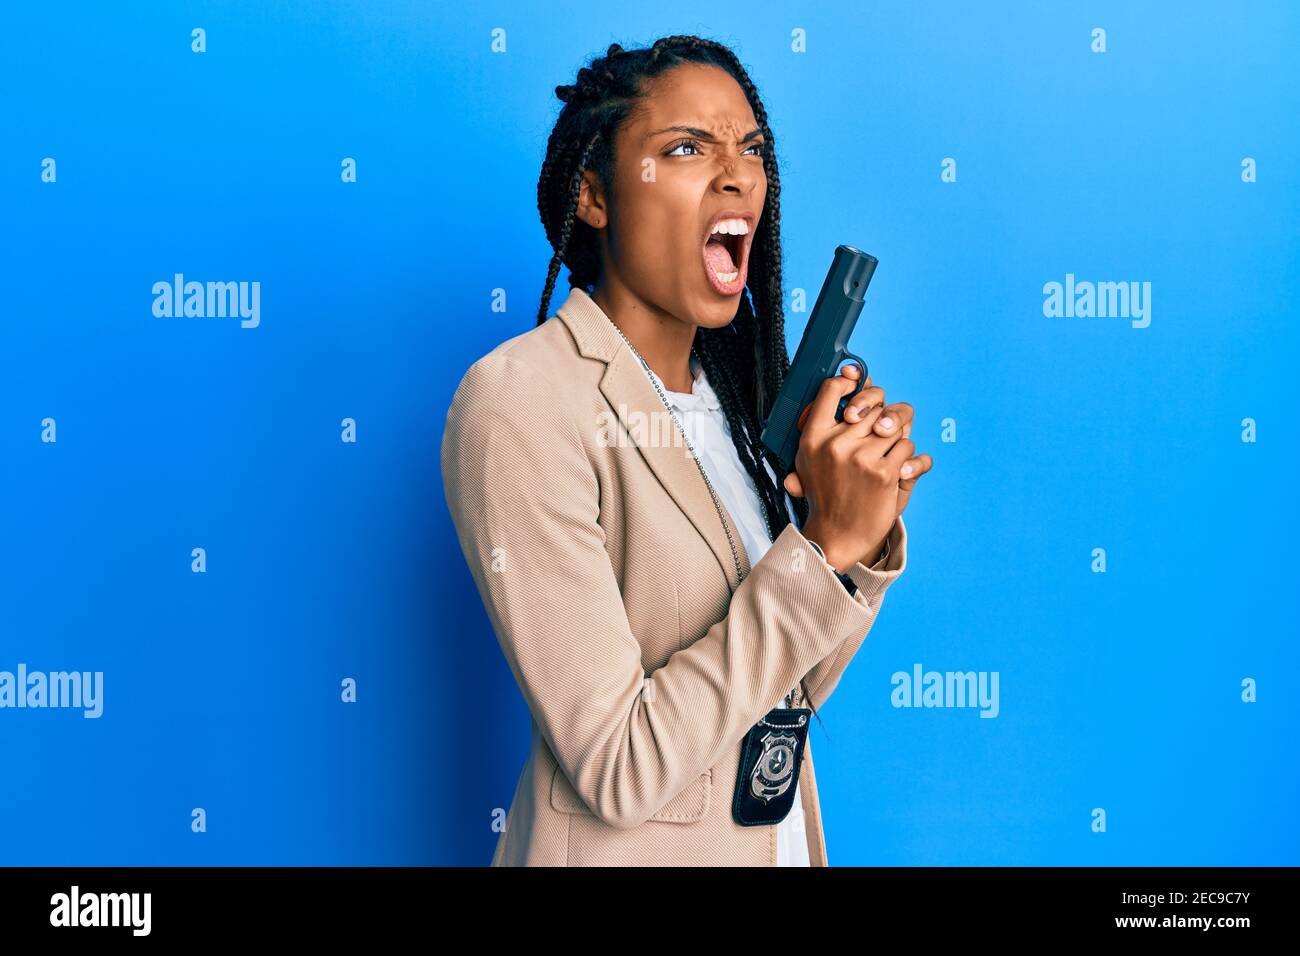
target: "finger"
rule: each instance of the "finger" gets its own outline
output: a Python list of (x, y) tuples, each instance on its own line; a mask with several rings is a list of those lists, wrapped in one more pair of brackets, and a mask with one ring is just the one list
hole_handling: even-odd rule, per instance
[(815, 434), (833, 429), (840, 424), (835, 415), (840, 399), (853, 392), (857, 387), (857, 381), (841, 375), (837, 375), (825, 379), (819, 389), (817, 395), (809, 407), (808, 417), (803, 428), (806, 433)]
[(914, 455), (903, 463), (898, 473), (898, 484), (903, 485), (916, 480), (928, 470), (922, 459), (922, 455)]
[(885, 404), (885, 397), (884, 390), (879, 387), (864, 387), (845, 407), (843, 415), (844, 420), (851, 423), (855, 423), (861, 419), (869, 408)]
[[(864, 370), (857, 362), (850, 360), (839, 368), (837, 373), (855, 383), (859, 382), (864, 374)], [(871, 386), (870, 375), (861, 384), (854, 395), (852, 400), (854, 404)], [(850, 406), (846, 405), (844, 412), (840, 412), (842, 417), (847, 412)]]
[(797, 473), (792, 471), (787, 476), (784, 482), (784, 486), (791, 496), (796, 497), (803, 497), (804, 494), (801, 481)]
[[(839, 370), (839, 375), (844, 377), (854, 382), (861, 373), (860, 367), (855, 363), (848, 363)], [(815, 400), (803, 409), (797, 421), (797, 429), (802, 433)], [(868, 375), (859, 394), (861, 394), (871, 387), (871, 379)], [(883, 403), (883, 389), (880, 396)], [(847, 405), (844, 415), (848, 413)], [(856, 396), (853, 401), (857, 402)]]
[[(860, 365), (851, 360), (838, 369), (838, 373), (855, 381), (861, 378), (863, 373)], [(869, 374), (863, 384), (864, 389), (871, 386), (871, 380)]]
[(907, 437), (914, 414), (914, 409), (907, 403), (896, 403), (885, 407), (881, 415), (875, 420), (874, 427), (876, 434), (884, 436), (900, 435)]
[(919, 477), (929, 471), (933, 463), (928, 453), (908, 458), (903, 464), (900, 470), (900, 484), (914, 483)]
[[(883, 456), (891, 469), (891, 473), (899, 477), (901, 482), (901, 470), (905, 462), (915, 454), (915, 444), (909, 439), (899, 437), (887, 454)], [(889, 439), (879, 438), (874, 438), (867, 441), (889, 441)]]
[[(864, 440), (870, 441), (877, 438), (873, 434), (873, 425), (884, 411), (884, 405), (874, 405), (864, 409), (859, 419), (855, 422), (850, 422), (846, 420), (832, 440), (844, 442), (849, 445), (856, 445)], [(887, 444), (878, 448), (878, 455), (883, 456), (888, 448)]]

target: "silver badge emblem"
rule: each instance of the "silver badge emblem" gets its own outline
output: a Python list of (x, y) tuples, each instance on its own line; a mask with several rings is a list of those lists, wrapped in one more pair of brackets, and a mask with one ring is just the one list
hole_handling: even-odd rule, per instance
[(762, 739), (764, 749), (756, 762), (750, 778), (750, 790), (754, 797), (767, 802), (780, 796), (786, 792), (793, 778), (796, 737), (788, 733), (780, 733), (769, 731)]

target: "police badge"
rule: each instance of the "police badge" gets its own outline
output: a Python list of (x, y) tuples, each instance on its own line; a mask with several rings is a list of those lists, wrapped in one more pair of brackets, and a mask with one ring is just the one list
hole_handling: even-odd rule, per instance
[(784, 819), (792, 808), (809, 725), (810, 708), (774, 708), (749, 730), (742, 742), (733, 806), (733, 818), (742, 826), (773, 825)]

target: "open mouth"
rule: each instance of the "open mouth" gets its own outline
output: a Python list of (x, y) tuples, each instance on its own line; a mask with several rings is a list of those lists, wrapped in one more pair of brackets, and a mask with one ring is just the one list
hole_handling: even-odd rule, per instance
[(716, 291), (724, 295), (735, 295), (743, 289), (747, 276), (747, 255), (752, 235), (752, 224), (747, 217), (737, 216), (718, 220), (714, 225), (703, 247), (703, 259), (707, 277)]

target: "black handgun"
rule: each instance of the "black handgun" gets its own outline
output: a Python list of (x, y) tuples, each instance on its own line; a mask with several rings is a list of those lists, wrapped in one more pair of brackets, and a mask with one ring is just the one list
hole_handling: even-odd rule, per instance
[(865, 294), (878, 262), (876, 258), (848, 245), (839, 245), (814, 307), (808, 324), (761, 435), (762, 444), (780, 459), (788, 470), (793, 470), (801, 433), (797, 422), (805, 407), (813, 401), (824, 380), (832, 375), (846, 359), (856, 362), (863, 371), (857, 388), (839, 402), (835, 420), (842, 420), (843, 407), (864, 385), (868, 373), (867, 362), (847, 350), (847, 344), (863, 306)]

